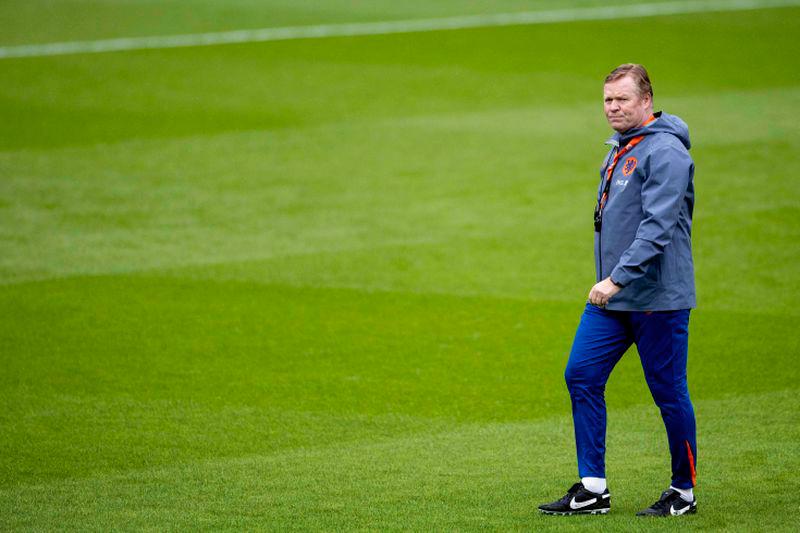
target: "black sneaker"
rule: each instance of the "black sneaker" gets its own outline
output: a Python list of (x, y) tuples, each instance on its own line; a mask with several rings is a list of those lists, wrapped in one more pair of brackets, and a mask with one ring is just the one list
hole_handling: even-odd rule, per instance
[(695, 497), (692, 502), (688, 502), (682, 498), (679, 492), (671, 488), (662, 494), (660, 499), (648, 508), (637, 513), (637, 516), (677, 516), (685, 514), (693, 514), (697, 512), (697, 502)]
[(543, 514), (556, 515), (595, 514), (607, 514), (610, 510), (610, 494), (607, 489), (602, 494), (590, 492), (580, 482), (572, 486), (564, 497), (552, 503), (540, 505), (539, 509)]

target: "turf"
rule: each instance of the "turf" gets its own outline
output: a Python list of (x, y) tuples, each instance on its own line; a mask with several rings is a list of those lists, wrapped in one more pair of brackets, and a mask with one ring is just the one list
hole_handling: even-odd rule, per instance
[[(516, 530), (603, 527), (609, 529), (793, 529), (800, 511), (787, 497), (800, 491), (800, 413), (796, 295), (800, 294), (800, 201), (792, 169), (800, 165), (800, 65), (791, 52), (800, 24), (800, 8), (744, 12), (101, 54), (0, 61), (0, 529), (321, 529)], [(610, 516), (568, 520), (537, 515), (535, 504), (558, 497), (577, 475), (563, 366), (593, 273), (590, 212), (607, 127), (600, 112), (600, 80), (616, 63), (640, 60), (652, 71), (657, 107), (682, 116), (690, 124), (697, 167), (694, 241), (700, 306), (692, 314), (689, 379), (699, 424), (699, 514), (678, 522), (641, 522), (631, 515), (654, 500), (670, 480), (665, 436), (633, 350), (623, 359), (609, 383), (609, 474), (615, 507)], [(0, 15), (11, 23), (2, 44), (356, 20), (375, 20), (550, 7), (553, 2), (331, 3), (322, 11), (306, 3), (197, 3), (197, 17), (185, 17), (183, 1), (133, 5), (100, 1), (63, 4), (37, 25), (33, 4), (4, 2)]]

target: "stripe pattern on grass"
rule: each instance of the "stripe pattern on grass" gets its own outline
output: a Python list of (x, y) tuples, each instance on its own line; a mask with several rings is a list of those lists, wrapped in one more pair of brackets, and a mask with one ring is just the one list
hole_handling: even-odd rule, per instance
[(164, 36), (133, 37), (99, 40), (20, 45), (0, 47), (0, 58), (36, 57), (138, 50), (207, 46), (239, 43), (372, 35), (466, 29), (471, 28), (537, 24), (646, 17), (707, 12), (717, 12), (800, 6), (800, 0), (695, 0), (640, 4), (477, 15), (422, 19), (282, 27)]

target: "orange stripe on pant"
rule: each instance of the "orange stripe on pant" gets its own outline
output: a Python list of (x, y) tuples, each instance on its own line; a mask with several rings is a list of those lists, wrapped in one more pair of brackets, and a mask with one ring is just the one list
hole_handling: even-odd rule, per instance
[(695, 462), (694, 458), (689, 441), (687, 439), (685, 442), (687, 449), (691, 473), (692, 482), (693, 486), (696, 486), (696, 473)]

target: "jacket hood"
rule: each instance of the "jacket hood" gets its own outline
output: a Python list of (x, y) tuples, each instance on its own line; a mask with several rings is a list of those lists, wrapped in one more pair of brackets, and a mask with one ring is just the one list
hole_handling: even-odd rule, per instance
[(656, 133), (668, 133), (678, 138), (686, 148), (688, 150), (691, 146), (687, 124), (680, 117), (660, 111), (653, 114), (657, 119), (642, 127), (631, 129), (621, 134), (617, 132), (612, 136), (611, 140), (623, 145), (628, 142), (631, 138), (641, 135), (650, 135)]

